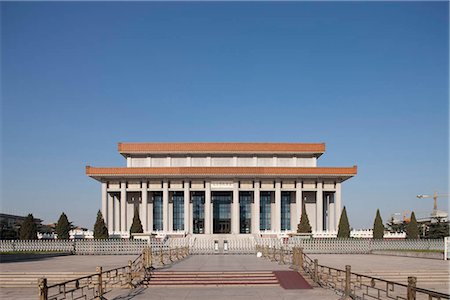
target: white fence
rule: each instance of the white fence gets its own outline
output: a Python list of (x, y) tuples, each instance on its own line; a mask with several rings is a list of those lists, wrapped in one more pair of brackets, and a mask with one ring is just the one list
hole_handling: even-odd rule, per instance
[(288, 247), (298, 246), (302, 247), (305, 253), (333, 253), (337, 254), (344, 253), (370, 253), (374, 250), (431, 250), (444, 251), (444, 239), (431, 239), (427, 240), (423, 239), (403, 239), (399, 240), (385, 239), (307, 239), (296, 237), (294, 237), (290, 239), (289, 238)]
[[(353, 238), (373, 238), (373, 230), (371, 229), (361, 229), (355, 230), (355, 229), (350, 232), (350, 237)], [(337, 231), (316, 231), (311, 235), (315, 238), (336, 238), (337, 236)], [(404, 239), (406, 238), (406, 234), (405, 232), (395, 233), (390, 232), (385, 230), (383, 238), (386, 239)]]
[(127, 254), (140, 254), (145, 247), (151, 246), (154, 250), (167, 247), (168, 246), (156, 240), (149, 241), (139, 240), (117, 239), (112, 239), (94, 240), (91, 239), (87, 240), (0, 240), (0, 252), (57, 252), (72, 253), (82, 255), (104, 255)]
[(432, 240), (415, 240), (403, 239), (399, 240), (385, 239), (378, 240), (370, 239), (331, 239), (325, 238), (321, 239), (294, 237), (288, 239), (264, 238), (251, 236), (243, 237), (217, 238), (204, 236), (200, 237), (169, 238), (162, 241), (154, 239), (148, 240), (111, 239), (99, 240), (30, 240), (26, 241), (16, 240), (0, 240), (0, 252), (24, 252), (29, 251), (74, 253), (82, 255), (123, 254), (140, 254), (144, 248), (150, 246), (156, 251), (161, 249), (189, 246), (190, 254), (215, 254), (219, 253), (240, 254), (254, 253), (256, 245), (280, 248), (284, 247), (290, 249), (295, 246), (302, 247), (305, 253), (327, 253), (332, 254), (349, 253), (359, 254), (370, 253), (375, 250), (431, 250), (444, 252), (449, 245), (449, 240), (438, 239)]

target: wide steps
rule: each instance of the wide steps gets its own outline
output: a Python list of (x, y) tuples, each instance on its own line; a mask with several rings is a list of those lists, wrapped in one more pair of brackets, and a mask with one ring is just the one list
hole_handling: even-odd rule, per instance
[(4, 273), (0, 273), (0, 287), (6, 288), (7, 287), (36, 287), (38, 284), (38, 279), (43, 277), (47, 278), (48, 285), (54, 284), (75, 279), (86, 276), (90, 275), (93, 273), (77, 272), (6, 272)]
[(144, 284), (150, 287), (153, 286), (181, 286), (185, 287), (190, 286), (266, 286), (279, 286), (279, 282), (275, 274), (270, 271), (250, 272), (188, 272), (182, 271), (178, 272), (160, 271), (152, 272), (147, 276)]
[[(355, 272), (357, 273), (372, 277), (383, 279), (388, 281), (392, 281), (406, 284), (408, 276), (415, 276), (417, 280), (417, 286), (430, 285), (440, 285), (438, 284), (448, 285), (450, 281), (450, 271), (446, 270), (433, 270), (427, 271), (421, 270), (419, 271), (386, 271), (364, 272)], [(370, 282), (370, 279), (364, 278), (363, 276), (362, 281), (365, 282)]]

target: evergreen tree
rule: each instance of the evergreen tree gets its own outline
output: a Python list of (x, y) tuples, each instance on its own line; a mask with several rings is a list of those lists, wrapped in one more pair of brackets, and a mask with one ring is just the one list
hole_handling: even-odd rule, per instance
[(23, 222), (20, 228), (20, 239), (23, 240), (33, 240), (37, 239), (37, 226), (35, 222), (34, 223), (34, 218), (32, 214), (28, 214), (28, 215)]
[(406, 226), (406, 238), (409, 239), (418, 239), (419, 237), (419, 229), (417, 221), (415, 215), (414, 210), (411, 214), (411, 217), (409, 222)]
[(97, 214), (97, 218), (94, 227), (94, 239), (105, 239), (109, 238), (108, 230), (105, 224), (101, 211), (99, 210)]
[(143, 233), (143, 227), (139, 216), (139, 212), (137, 207), (136, 206), (134, 213), (133, 221), (131, 226), (130, 229), (130, 237), (132, 237), (132, 233)]
[(302, 208), (302, 212), (300, 220), (300, 222), (298, 225), (297, 229), (297, 233), (311, 233), (312, 231), (309, 221), (308, 216), (306, 212), (306, 207), (304, 202), (303, 201)]
[(403, 221), (397, 221), (393, 218), (395, 217), (391, 217), (389, 222), (386, 223), (386, 227), (388, 228), (389, 232), (394, 233), (398, 233), (405, 232), (405, 222)]
[(337, 237), (340, 238), (350, 238), (350, 227), (347, 215), (345, 205), (340, 216), (338, 231)]
[(384, 233), (384, 228), (385, 230), (380, 213), (378, 208), (377, 210), (376, 215), (374, 222), (373, 229), (373, 238), (376, 239), (383, 239)]
[(427, 236), (427, 238), (434, 239), (441, 239), (447, 236), (449, 236), (449, 223), (445, 221), (442, 220), (442, 218), (434, 218), (430, 224)]
[(70, 234), (69, 233), (72, 227), (65, 213), (63, 212), (60, 217), (57, 223), (55, 230), (58, 237), (58, 239), (69, 239)]

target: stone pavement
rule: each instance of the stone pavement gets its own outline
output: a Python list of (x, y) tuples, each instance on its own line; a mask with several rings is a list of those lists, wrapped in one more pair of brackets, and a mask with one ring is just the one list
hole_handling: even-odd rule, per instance
[[(189, 300), (212, 299), (216, 300), (245, 299), (278, 299), (303, 299), (307, 300), (332, 299), (340, 299), (333, 291), (320, 288), (296, 290), (286, 290), (279, 286), (271, 287), (254, 286), (220, 287), (197, 287), (179, 287), (152, 287), (145, 289), (134, 290), (130, 291), (124, 290), (116, 290), (107, 296), (108, 299), (122, 300), (159, 299), (184, 299)], [(193, 255), (184, 260), (166, 268), (167, 271), (251, 271), (290, 270), (288, 265), (280, 265), (262, 258), (258, 258), (254, 255)]]
[(310, 257), (318, 259), (319, 264), (342, 269), (345, 269), (345, 265), (351, 265), (352, 271), (353, 272), (361, 273), (379, 271), (399, 271), (403, 272), (410, 271), (414, 276), (414, 272), (428, 270), (448, 270), (450, 267), (450, 261), (422, 258), (379, 255), (357, 254), (311, 254)]
[[(231, 299), (300, 299), (339, 299), (339, 297), (330, 290), (316, 288), (312, 290), (285, 290), (280, 287), (204, 287), (189, 288), (181, 287), (168, 288), (164, 287), (158, 288), (153, 287), (147, 289), (125, 290), (116, 290), (106, 295), (108, 299), (127, 299), (131, 300), (148, 299)], [(352, 271), (362, 273), (380, 271), (405, 271), (410, 272), (432, 270), (448, 270), (450, 262), (428, 259), (373, 255), (333, 255), (311, 255), (311, 257), (319, 259), (319, 264), (342, 268), (347, 264), (352, 265)], [(126, 265), (129, 259), (133, 259), (137, 256), (69, 256), (50, 258), (37, 261), (6, 263), (0, 264), (0, 271), (4, 272), (9, 271), (66, 271), (83, 272), (90, 271), (94, 272), (97, 265), (109, 268)], [(213, 255), (207, 256), (193, 255), (184, 260), (164, 269), (166, 270), (183, 271), (205, 271), (222, 270), (226, 271), (265, 270), (288, 270), (288, 265), (280, 265), (261, 258), (257, 258), (253, 255)], [(37, 288), (23, 288), (19, 289), (9, 288), (0, 290), (0, 299), (37, 299)]]
[(37, 260), (14, 262), (6, 262), (0, 264), (0, 272), (34, 272), (38, 271), (47, 272), (56, 272), (60, 271), (69, 272), (91, 272), (95, 274), (96, 266), (102, 266), (104, 270), (110, 269), (127, 265), (128, 260), (134, 260), (138, 255), (97, 255), (99, 256), (91, 255), (71, 255), (69, 256), (63, 256), (39, 259)]

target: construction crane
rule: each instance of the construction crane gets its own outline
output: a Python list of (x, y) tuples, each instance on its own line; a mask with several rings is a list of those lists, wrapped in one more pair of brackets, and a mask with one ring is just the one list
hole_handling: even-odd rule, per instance
[(448, 194), (439, 194), (435, 191), (433, 195), (427, 195), (421, 194), (423, 195), (417, 195), (416, 197), (420, 199), (427, 198), (433, 198), (434, 202), (433, 210), (432, 215), (432, 216), (436, 216), (438, 215), (437, 204), (437, 199), (440, 197), (447, 197), (450, 195)]

